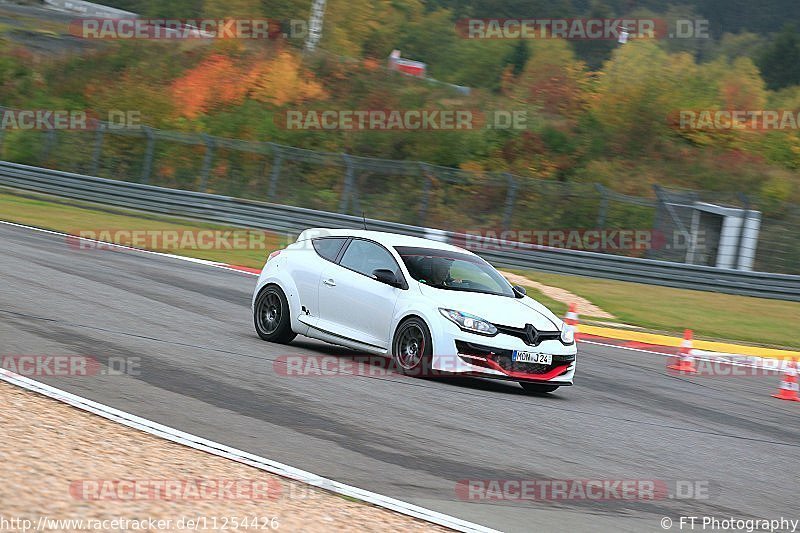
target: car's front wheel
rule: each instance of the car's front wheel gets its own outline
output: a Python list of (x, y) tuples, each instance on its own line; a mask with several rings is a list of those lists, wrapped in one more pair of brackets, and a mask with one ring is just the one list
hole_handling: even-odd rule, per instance
[(432, 352), (432, 344), (431, 335), (425, 322), (416, 316), (402, 322), (396, 330), (392, 345), (392, 361), (397, 370), (405, 374), (423, 377), (430, 375)]
[(264, 340), (277, 343), (288, 343), (294, 339), (296, 335), (291, 329), (289, 308), (287, 299), (281, 288), (276, 285), (268, 285), (259, 293), (254, 306), (254, 320), (255, 328), (259, 336)]
[(557, 385), (551, 385), (529, 382), (519, 382), (522, 387), (526, 392), (534, 394), (541, 394), (550, 393), (558, 389), (560, 387)]

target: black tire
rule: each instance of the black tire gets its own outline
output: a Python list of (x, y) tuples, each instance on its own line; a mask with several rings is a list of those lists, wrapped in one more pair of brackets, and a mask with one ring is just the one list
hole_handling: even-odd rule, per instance
[(281, 288), (276, 285), (268, 285), (259, 293), (254, 306), (254, 322), (257, 333), (265, 341), (284, 344), (291, 342), (297, 335), (291, 330), (290, 313), (287, 299)]
[(533, 394), (545, 394), (553, 392), (559, 388), (559, 385), (551, 385), (529, 382), (518, 382), (526, 392)]
[(432, 341), (429, 330), (425, 322), (416, 316), (402, 322), (396, 329), (392, 343), (392, 364), (395, 370), (407, 375), (412, 375), (420, 377), (431, 377)]

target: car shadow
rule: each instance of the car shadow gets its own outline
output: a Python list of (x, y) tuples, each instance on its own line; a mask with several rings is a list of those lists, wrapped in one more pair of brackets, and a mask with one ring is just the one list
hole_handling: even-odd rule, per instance
[(338, 361), (346, 362), (342, 367), (364, 375), (371, 377), (384, 377), (398, 379), (418, 380), (439, 383), (449, 386), (473, 390), (553, 400), (561, 400), (566, 399), (556, 393), (536, 393), (525, 391), (516, 381), (494, 379), (439, 372), (433, 376), (409, 376), (399, 371), (390, 358), (373, 354), (361, 353), (356, 353), (351, 349), (299, 336), (291, 343), (292, 347), (310, 350), (308, 356), (336, 357)]

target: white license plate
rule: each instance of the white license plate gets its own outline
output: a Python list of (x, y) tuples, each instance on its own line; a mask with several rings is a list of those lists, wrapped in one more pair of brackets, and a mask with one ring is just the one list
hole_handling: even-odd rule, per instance
[(526, 363), (543, 364), (548, 365), (552, 364), (552, 354), (530, 352), (526, 351), (518, 351), (514, 350), (512, 354), (512, 358), (513, 362)]

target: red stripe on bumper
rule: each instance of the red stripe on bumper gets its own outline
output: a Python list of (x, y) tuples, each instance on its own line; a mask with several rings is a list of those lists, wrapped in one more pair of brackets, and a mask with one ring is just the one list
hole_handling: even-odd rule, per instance
[(532, 374), (523, 372), (507, 371), (494, 361), (490, 360), (486, 360), (490, 367), (503, 373), (510, 377), (528, 380), (536, 380), (547, 381), (563, 373), (570, 365), (564, 365), (553, 368), (551, 371), (543, 374)]

